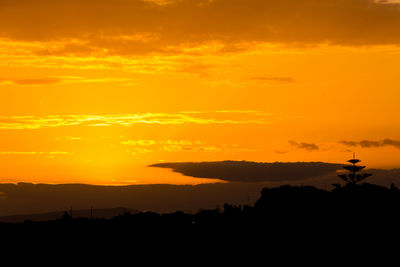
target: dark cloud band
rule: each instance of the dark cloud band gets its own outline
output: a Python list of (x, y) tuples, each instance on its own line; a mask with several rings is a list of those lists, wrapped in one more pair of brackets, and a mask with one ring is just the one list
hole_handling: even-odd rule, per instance
[(163, 163), (151, 165), (150, 167), (167, 168), (187, 176), (202, 178), (212, 178), (232, 182), (272, 182), (295, 181), (300, 181), (333, 173), (343, 166), (339, 164), (335, 164), (318, 162), (278, 163), (262, 163), (242, 161), (225, 161), (221, 162), (201, 162), (195, 163), (191, 162), (181, 163)]
[[(59, 51), (46, 51), (49, 53), (88, 53), (104, 49), (115, 54), (131, 54), (155, 52), (175, 53), (174, 47), (182, 45), (197, 45), (212, 41), (218, 41), (225, 44), (224, 51), (232, 51), (237, 43), (250, 42), (259, 42), (282, 43), (295, 45), (325, 43), (344, 45), (398, 45), (400, 41), (398, 30), (400, 26), (400, 11), (399, 4), (367, 0), (326, 0), (322, 1), (308, 0), (190, 0), (172, 1), (165, 5), (157, 4), (153, 1), (131, 0), (116, 0), (112, 1), (104, 0), (59, 1), (45, 0), (0, 1), (0, 37), (21, 40), (50, 41), (71, 39), (75, 40), (72, 46), (61, 47)], [(47, 53), (44, 50), (36, 53)]]
[(341, 144), (352, 147), (359, 146), (365, 148), (376, 148), (389, 146), (394, 147), (400, 149), (400, 142), (399, 140), (385, 139), (381, 141), (364, 140), (360, 141), (340, 141)]

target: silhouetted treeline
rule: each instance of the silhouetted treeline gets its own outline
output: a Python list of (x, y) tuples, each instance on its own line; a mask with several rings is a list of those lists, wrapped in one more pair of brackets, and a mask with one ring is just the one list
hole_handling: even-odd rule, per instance
[[(234, 261), (240, 256), (248, 260), (255, 259), (254, 255), (260, 257), (283, 254), (282, 257), (298, 261), (296, 254), (313, 258), (317, 255), (324, 255), (327, 261), (349, 253), (353, 256), (372, 253), (383, 247), (386, 251), (389, 246), (396, 248), (400, 235), (400, 191), (394, 186), (389, 188), (368, 184), (355, 185), (349, 184), (343, 187), (338, 185), (331, 192), (306, 186), (283, 186), (278, 188), (262, 189), (261, 196), (253, 206), (224, 204), (221, 208), (197, 211), (194, 215), (178, 211), (173, 213), (161, 214), (153, 212), (125, 213), (109, 219), (71, 217), (68, 211), (60, 219), (42, 222), (26, 221), (22, 223), (0, 223), (0, 235), (4, 244), (20, 249), (21, 245), (28, 249), (45, 247), (61, 251), (76, 251), (84, 254), (90, 249), (96, 251), (97, 258), (116, 250), (118, 255), (123, 251), (122, 255), (140, 255), (143, 251), (151, 254), (150, 260), (158, 259), (161, 252), (169, 251), (163, 260), (172, 258), (173, 253), (189, 255), (192, 260), (211, 259), (225, 251), (222, 258)], [(256, 265), (245, 263), (249, 266)]]
[(328, 229), (348, 231), (356, 231), (362, 229), (377, 229), (386, 230), (394, 226), (400, 225), (400, 190), (394, 186), (388, 188), (366, 183), (360, 185), (350, 184), (343, 186), (337, 185), (333, 191), (327, 191), (308, 186), (299, 187), (285, 186), (270, 189), (266, 188), (262, 190), (261, 196), (256, 202), (254, 206), (238, 206), (226, 204), (221, 208), (210, 210), (203, 210), (190, 214), (178, 211), (174, 213), (160, 214), (148, 211), (132, 214), (128, 212), (110, 219), (101, 219), (79, 218), (71, 217), (67, 211), (63, 217), (57, 220), (42, 222), (25, 221), (24, 223), (11, 224), (1, 223), (1, 229), (30, 229), (34, 228), (71, 229), (98, 229), (105, 230), (115, 228), (133, 232), (149, 228), (153, 231), (168, 231), (174, 229), (181, 231), (195, 231), (205, 229), (225, 229), (229, 228), (242, 229), (283, 230), (296, 232)]

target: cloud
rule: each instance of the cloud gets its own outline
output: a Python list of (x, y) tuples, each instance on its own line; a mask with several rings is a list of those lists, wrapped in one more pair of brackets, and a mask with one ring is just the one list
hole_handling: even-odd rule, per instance
[(246, 114), (247, 116), (238, 118), (233, 114), (223, 114), (226, 116), (216, 116), (215, 112), (206, 114), (202, 113), (185, 114), (181, 113), (147, 113), (127, 114), (105, 115), (60, 115), (38, 116), (0, 116), (0, 129), (11, 129), (15, 130), (24, 129), (36, 129), (56, 127), (75, 126), (83, 125), (96, 127), (115, 126), (119, 126), (128, 127), (137, 124), (173, 125), (186, 124), (186, 123), (197, 124), (270, 124), (269, 116), (261, 116), (258, 114)]
[(268, 82), (288, 83), (293, 83), (295, 82), (294, 78), (290, 77), (285, 77), (267, 76), (258, 76), (256, 77), (252, 77), (251, 80), (261, 81)]
[(56, 78), (33, 78), (31, 79), (0, 79), (0, 84), (4, 83), (5, 84), (24, 85), (41, 85), (52, 84), (61, 82), (61, 80)]
[(51, 156), (60, 155), (69, 155), (73, 154), (71, 152), (59, 151), (52, 151), (48, 152), (38, 151), (0, 151), (0, 155), (47, 155)]
[(294, 181), (305, 180), (311, 178), (317, 177), (336, 172), (343, 165), (317, 162), (280, 163), (264, 163), (241, 161), (224, 161), (222, 162), (202, 162), (162, 163), (151, 165), (149, 167), (167, 168), (184, 175), (199, 178), (212, 178), (232, 182), (271, 182)]
[(394, 147), (400, 149), (400, 142), (399, 140), (385, 139), (381, 141), (361, 140), (363, 141), (340, 141), (341, 144), (352, 147), (359, 146), (363, 148), (376, 148), (389, 146)]
[(300, 143), (293, 141), (289, 141), (290, 144), (295, 147), (299, 149), (303, 149), (309, 151), (314, 151), (319, 150), (319, 146), (315, 144), (311, 143), (303, 143), (305, 142)]
[(85, 139), (81, 137), (71, 136), (63, 136), (65, 137), (60, 137), (56, 138), (56, 140), (65, 141), (72, 141), (83, 140)]
[(141, 154), (145, 154), (154, 152), (153, 150), (146, 148), (141, 147), (137, 147), (133, 149), (129, 149), (125, 151), (134, 155)]
[(196, 74), (203, 77), (207, 76), (208, 71), (213, 68), (213, 66), (209, 64), (202, 64), (196, 63), (198, 64), (186, 64), (182, 67), (178, 69), (180, 72), (192, 74)]
[(400, 3), (400, 0), (373, 0), (376, 2), (382, 4), (387, 4)]
[(130, 140), (126, 141), (122, 141), (121, 144), (125, 145), (134, 146), (152, 146), (156, 144), (157, 144), (157, 142), (153, 140)]
[[(207, 152), (211, 153), (224, 151), (225, 152), (236, 152), (243, 151), (250, 152), (259, 151), (256, 150), (241, 148), (237, 145), (231, 145), (223, 144), (215, 145), (207, 144), (203, 142), (199, 141), (181, 140), (160, 140), (162, 141), (154, 140), (128, 140), (120, 142), (122, 145), (133, 147), (133, 149), (139, 149), (145, 147), (151, 147), (155, 150), (152, 151), (177, 152)], [(127, 150), (127, 152), (131, 152), (133, 150)]]
[(171, 1), (153, 0), (118, 0), (110, 1), (106, 0), (90, 1), (18, 0), (14, 1), (0, 1), (0, 37), (17, 40), (48, 42), (57, 41), (62, 42), (69, 40), (65, 45), (50, 46), (45, 50), (37, 50), (38, 53), (54, 53), (59, 55), (96, 53), (102, 51), (110, 54), (127, 55), (157, 52), (162, 53), (173, 53), (182, 52), (186, 47), (203, 45), (207, 43), (220, 43), (222, 51), (229, 51), (243, 43), (282, 43), (294, 45), (327, 43), (350, 46), (367, 45), (398, 45), (400, 41), (398, 30), (400, 26), (400, 10), (398, 1), (346, 0), (325, 0), (321, 1), (309, 0), (182, 0)]
[(112, 78), (103, 77), (99, 78), (92, 78), (77, 76), (58, 76), (56, 77), (30, 78), (17, 79), (11, 78), (6, 78), (0, 79), (0, 84), (15, 85), (22, 86), (26, 86), (45, 85), (59, 83), (67, 84), (78, 83), (90, 83), (113, 82), (130, 82), (130, 79)]

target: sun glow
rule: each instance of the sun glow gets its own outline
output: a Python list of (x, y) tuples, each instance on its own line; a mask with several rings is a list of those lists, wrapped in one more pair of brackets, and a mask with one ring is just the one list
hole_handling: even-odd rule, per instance
[[(398, 1), (302, 1), (221, 0), (209, 1), (119, 1), (70, 1), (46, 1), (29, 1), (16, 5), (4, 3), (0, 20), (0, 151), (0, 182), (21, 181), (52, 183), (129, 184), (164, 183), (192, 184), (215, 181), (185, 177), (175, 173), (146, 167), (152, 164), (163, 162), (237, 160), (268, 161), (313, 161), (340, 162), (356, 149), (368, 166), (382, 168), (399, 167), (400, 139), (400, 123), (398, 115), (400, 51), (398, 34)], [(287, 8), (282, 2), (291, 2), (291, 9)], [(74, 21), (67, 15), (74, 14)]]

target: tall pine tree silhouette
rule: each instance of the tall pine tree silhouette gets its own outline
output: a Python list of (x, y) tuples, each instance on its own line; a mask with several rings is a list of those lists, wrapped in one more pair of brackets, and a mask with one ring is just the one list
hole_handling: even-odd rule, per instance
[(353, 159), (347, 161), (352, 164), (344, 166), (344, 170), (345, 168), (350, 173), (346, 174), (337, 175), (348, 184), (356, 184), (364, 180), (372, 175), (367, 173), (361, 174), (357, 174), (367, 166), (356, 165), (362, 161), (360, 160), (355, 158), (355, 153), (353, 153)]

